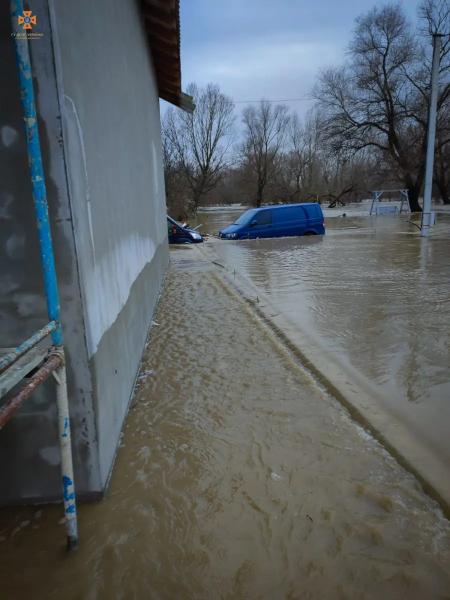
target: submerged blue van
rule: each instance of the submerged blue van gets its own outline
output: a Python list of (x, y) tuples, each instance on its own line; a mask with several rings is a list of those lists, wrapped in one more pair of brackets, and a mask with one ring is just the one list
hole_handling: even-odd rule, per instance
[(268, 206), (247, 210), (233, 223), (219, 232), (219, 237), (225, 239), (248, 239), (307, 235), (321, 235), (325, 233), (323, 212), (319, 203), (303, 203), (301, 204), (289, 204)]

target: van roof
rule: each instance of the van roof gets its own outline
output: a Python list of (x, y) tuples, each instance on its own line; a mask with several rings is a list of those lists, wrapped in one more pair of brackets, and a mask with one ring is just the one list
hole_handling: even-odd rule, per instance
[(299, 206), (303, 207), (308, 206), (320, 206), (319, 203), (315, 202), (307, 202), (303, 203), (283, 204), (278, 204), (262, 206), (257, 208), (256, 207), (251, 210), (258, 211), (259, 211), (267, 209), (273, 209), (291, 207), (295, 207)]

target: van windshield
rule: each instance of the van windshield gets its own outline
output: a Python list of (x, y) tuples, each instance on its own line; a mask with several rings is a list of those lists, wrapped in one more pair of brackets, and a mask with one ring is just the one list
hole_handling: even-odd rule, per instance
[(242, 214), (240, 216), (233, 224), (236, 225), (245, 225), (249, 223), (256, 212), (257, 212), (256, 209), (251, 209), (246, 211)]

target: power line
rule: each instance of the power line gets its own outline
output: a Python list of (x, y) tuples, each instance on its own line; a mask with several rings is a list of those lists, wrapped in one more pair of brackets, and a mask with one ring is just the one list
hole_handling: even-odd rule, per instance
[(313, 101), (313, 99), (312, 98), (304, 97), (300, 97), (302, 98), (298, 98), (276, 99), (267, 99), (261, 98), (263, 99), (245, 100), (234, 100), (235, 105), (236, 104), (245, 103), (259, 103), (262, 101), (270, 103), (289, 102), (294, 102), (299, 101), (297, 102), (308, 101)]

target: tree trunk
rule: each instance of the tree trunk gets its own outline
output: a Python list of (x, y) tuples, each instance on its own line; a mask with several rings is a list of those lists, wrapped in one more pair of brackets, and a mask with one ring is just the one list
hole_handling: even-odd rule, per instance
[(419, 203), (419, 197), (422, 186), (422, 179), (420, 176), (413, 184), (412, 178), (408, 175), (405, 179), (405, 186), (408, 190), (409, 203), (411, 212), (422, 212), (422, 209)]
[(440, 194), (442, 200), (445, 205), (450, 205), (450, 180), (447, 175), (447, 168), (449, 165), (449, 161), (444, 159), (446, 158), (444, 154), (445, 148), (442, 143), (440, 138), (436, 154), (435, 182)]
[(408, 193), (410, 209), (412, 213), (417, 212), (422, 212), (422, 208), (419, 203), (419, 189), (416, 187), (411, 187), (413, 188), (409, 188)]
[(258, 184), (255, 200), (256, 204), (257, 209), (258, 208), (261, 206), (263, 199), (263, 186), (260, 184)]
[(442, 152), (442, 146), (437, 154), (437, 165), (435, 178), (435, 182), (440, 194), (442, 200), (444, 204), (449, 205), (450, 203), (450, 185), (447, 180), (446, 166)]
[(199, 206), (202, 194), (198, 189), (194, 189), (193, 191), (192, 189), (192, 202), (191, 211), (193, 215), (196, 215), (198, 207)]
[(442, 200), (445, 205), (450, 205), (450, 191), (445, 184), (445, 183), (442, 179), (438, 178), (436, 180), (436, 184), (439, 190), (440, 194)]

